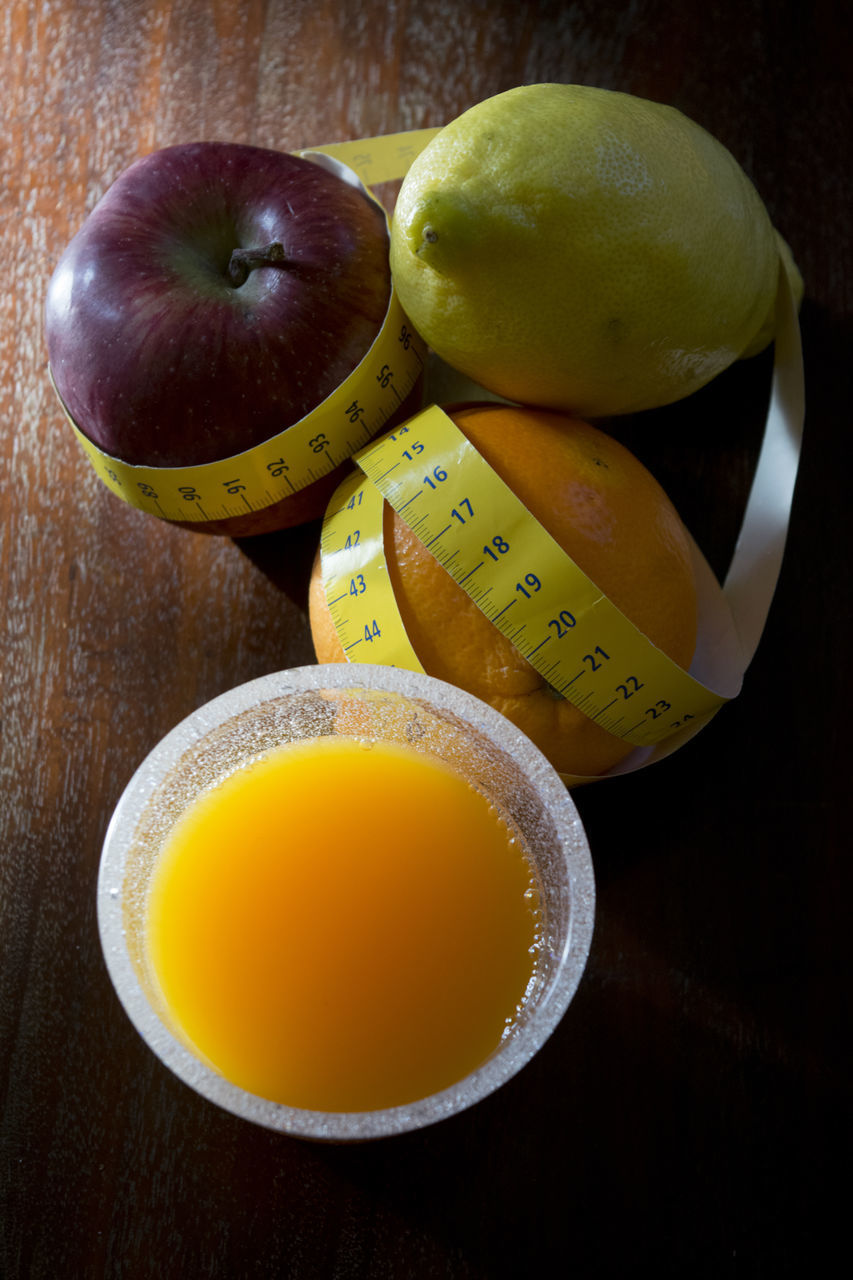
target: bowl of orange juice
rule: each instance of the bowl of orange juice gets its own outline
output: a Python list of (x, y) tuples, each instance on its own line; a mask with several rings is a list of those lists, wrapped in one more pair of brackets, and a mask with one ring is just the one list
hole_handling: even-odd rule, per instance
[(182, 721), (144, 760), (122, 795), (105, 836), (98, 881), (98, 923), (107, 967), (121, 1003), (149, 1047), (185, 1083), (229, 1112), (282, 1133), (320, 1141), (363, 1141), (421, 1128), (465, 1109), (490, 1094), (525, 1066), (564, 1016), (582, 976), (592, 940), (595, 892), (589, 846), (571, 796), (546, 758), (508, 721), (474, 697), (431, 677), (390, 667), (346, 664), (297, 668), (251, 681), (213, 700)]

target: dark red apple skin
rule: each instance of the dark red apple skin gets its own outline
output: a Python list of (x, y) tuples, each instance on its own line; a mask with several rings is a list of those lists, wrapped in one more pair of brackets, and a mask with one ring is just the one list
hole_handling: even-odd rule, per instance
[[(350, 374), (373, 343), (386, 313), (391, 290), (387, 228), (382, 211), (360, 191), (319, 166), (289, 154), (238, 144), (200, 142), (163, 149), (138, 160), (115, 181), (69, 244), (50, 280), (46, 299), (45, 328), (51, 370), (60, 396), (80, 429), (104, 451), (127, 462), (155, 466), (191, 466), (230, 457), (267, 440), (310, 412)], [(220, 522), (238, 537), (244, 519), (263, 530), (311, 518), (324, 504), (304, 490), (256, 516)], [(234, 248), (255, 249), (274, 241), (284, 246), (284, 262), (253, 268), (241, 285), (232, 284), (227, 268)]]

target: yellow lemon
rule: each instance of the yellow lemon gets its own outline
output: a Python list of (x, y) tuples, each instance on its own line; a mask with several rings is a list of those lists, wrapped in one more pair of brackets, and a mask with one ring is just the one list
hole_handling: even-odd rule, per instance
[(402, 306), (431, 347), (448, 364), (504, 398), (599, 417), (664, 405), (694, 392), (747, 350), (773, 335), (766, 322), (775, 298), (780, 251), (771, 221), (754, 187), (726, 147), (676, 109), (626, 94), (581, 85), (539, 84), (515, 88), (479, 103), (447, 125), (415, 160), (401, 188), (392, 225), (390, 265)]

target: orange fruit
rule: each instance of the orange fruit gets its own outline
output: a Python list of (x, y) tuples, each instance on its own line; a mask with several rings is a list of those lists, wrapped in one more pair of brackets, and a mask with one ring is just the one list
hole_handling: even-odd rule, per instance
[[(697, 606), (688, 535), (672, 503), (649, 471), (619, 442), (584, 421), (557, 412), (492, 403), (447, 409), (451, 418), (491, 466), (599, 589), (658, 647), (683, 668), (689, 667), (696, 644)], [(539, 746), (561, 773), (584, 776), (601, 775), (631, 752), (631, 745), (602, 729), (555, 691), (485, 615), (386, 503), (384, 509), (385, 555), (398, 606), (410, 641), (427, 673), (469, 691), (503, 713)], [(346, 661), (326, 602), (318, 551), (310, 584), (309, 611), (314, 648), (319, 663)]]

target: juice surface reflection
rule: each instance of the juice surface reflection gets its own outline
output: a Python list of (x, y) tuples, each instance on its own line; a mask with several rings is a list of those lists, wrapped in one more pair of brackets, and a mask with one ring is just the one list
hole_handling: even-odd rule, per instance
[(411, 1102), (456, 1082), (490, 1056), (514, 1016), (532, 976), (539, 925), (538, 893), (523, 848), (488, 801), (449, 767), (404, 746), (330, 737), (285, 746), (244, 768), (196, 801), (176, 826), (155, 871), (148, 908), (148, 956), (174, 1021), (199, 1054), (234, 1083), (253, 1093), (295, 1107), (333, 1111), (368, 1110)]

